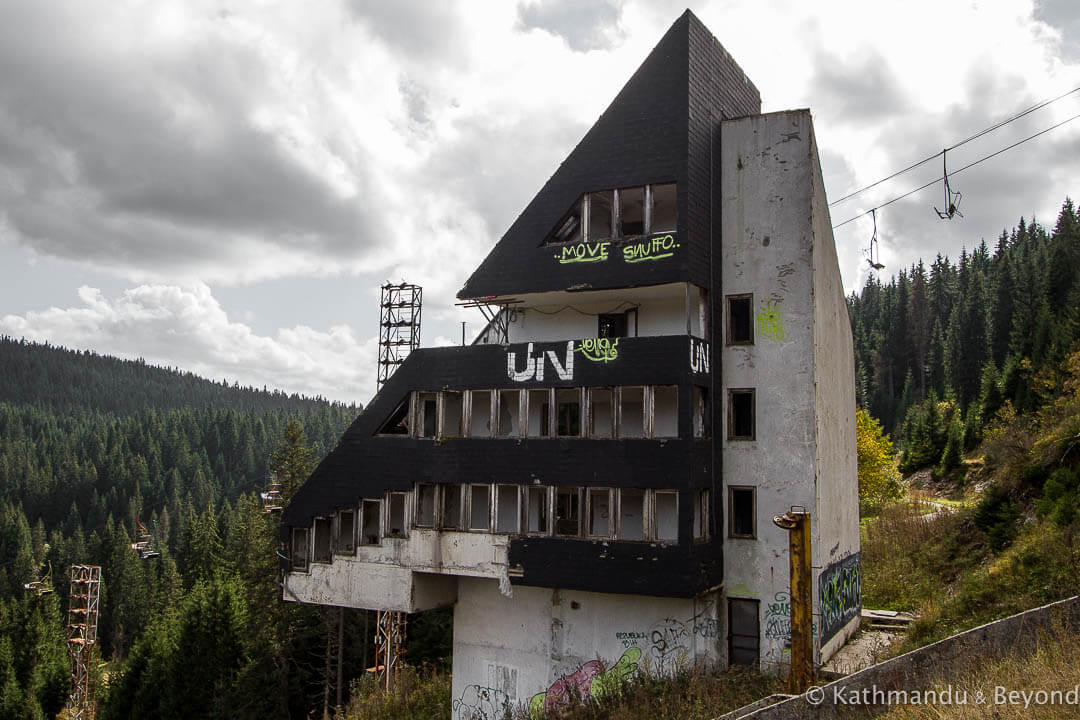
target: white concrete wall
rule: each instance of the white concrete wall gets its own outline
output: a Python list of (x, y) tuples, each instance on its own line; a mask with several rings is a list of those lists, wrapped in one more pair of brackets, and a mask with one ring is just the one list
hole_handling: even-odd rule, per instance
[(815, 628), (820, 624), (817, 578), (831, 556), (838, 559), (858, 549), (857, 497), (851, 505), (854, 405), (852, 348), (839, 273), (808, 111), (790, 111), (724, 122), (721, 133), (722, 183), (723, 295), (753, 293), (754, 344), (723, 347), (722, 374), (725, 408), (727, 388), (756, 389), (756, 435), (753, 441), (727, 441), (724, 428), (724, 485), (748, 485), (757, 487), (757, 539), (727, 538), (725, 552), (725, 592), (730, 596), (759, 600), (762, 666), (789, 663), (790, 627), (788, 533), (774, 526), (771, 517), (801, 504), (811, 513), (813, 533)]
[(494, 581), (462, 577), (454, 620), (453, 678), (453, 718), (472, 718), (478, 709), (491, 717), (501, 717), (504, 706), (555, 703), (561, 689), (575, 682), (584, 694), (590, 694), (597, 675), (646, 671), (668, 674), (694, 663), (713, 664), (719, 662), (722, 639), (717, 594), (695, 599), (675, 599), (515, 587), (511, 598), (501, 595)]

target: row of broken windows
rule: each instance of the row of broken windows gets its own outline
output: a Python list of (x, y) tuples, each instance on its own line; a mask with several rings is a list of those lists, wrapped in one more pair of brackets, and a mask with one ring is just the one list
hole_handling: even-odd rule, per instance
[(677, 196), (675, 183), (668, 183), (597, 191), (585, 193), (562, 218), (545, 240), (545, 244), (582, 242), (595, 242), (667, 232), (675, 232), (677, 228)]
[[(678, 386), (638, 386), (634, 387), (610, 387), (414, 392), (376, 432), (380, 435), (398, 435), (429, 439), (456, 437), (485, 438), (548, 438), (552, 437), (625, 438), (678, 438)], [(708, 390), (694, 385), (692, 401), (694, 438), (708, 437)]]
[[(665, 489), (557, 487), (537, 485), (487, 484), (440, 485), (421, 483), (411, 492), (387, 492), (383, 499), (364, 499), (357, 508), (342, 509), (328, 517), (316, 518), (311, 528), (292, 528), (291, 569), (306, 570), (308, 561), (330, 563), (334, 554), (353, 555), (357, 547), (379, 545), (387, 538), (406, 538), (411, 528), (579, 538), (678, 543), (679, 492)], [(695, 542), (709, 538), (709, 489), (694, 491), (692, 530)]]

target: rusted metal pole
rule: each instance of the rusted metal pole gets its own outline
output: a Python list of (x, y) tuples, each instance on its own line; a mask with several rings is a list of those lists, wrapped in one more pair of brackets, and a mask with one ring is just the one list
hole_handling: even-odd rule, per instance
[(784, 516), (774, 516), (774, 524), (789, 531), (790, 584), (791, 606), (791, 670), (788, 682), (788, 692), (792, 694), (802, 694), (814, 683), (812, 600), (811, 549), (811, 515), (802, 506), (793, 506)]

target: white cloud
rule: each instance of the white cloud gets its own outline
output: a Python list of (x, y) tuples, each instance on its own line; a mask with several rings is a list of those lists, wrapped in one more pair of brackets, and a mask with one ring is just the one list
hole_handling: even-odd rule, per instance
[(256, 335), (247, 325), (230, 320), (205, 283), (186, 287), (163, 285), (144, 285), (124, 291), (119, 297), (107, 298), (97, 289), (85, 286), (78, 289), (82, 305), (0, 317), (0, 331), (13, 336), (77, 348), (92, 348), (107, 354), (130, 358), (141, 357), (153, 364), (177, 366), (208, 378), (325, 397), (333, 400), (367, 402), (374, 389), (376, 341), (357, 339), (351, 329), (342, 325), (322, 332), (302, 325), (278, 330), (274, 337)]

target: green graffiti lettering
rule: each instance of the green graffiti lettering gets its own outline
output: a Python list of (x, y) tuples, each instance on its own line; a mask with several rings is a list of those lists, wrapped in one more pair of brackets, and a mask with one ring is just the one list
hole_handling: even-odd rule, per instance
[(607, 362), (614, 360), (618, 357), (618, 338), (613, 339), (605, 338), (592, 338), (588, 339), (583, 339), (575, 350), (581, 352), (586, 359), (596, 362)]
[(634, 263), (657, 260), (673, 256), (675, 249), (679, 247), (673, 235), (667, 234), (650, 238), (634, 243), (623, 248), (623, 260), (628, 263)]
[(756, 326), (758, 334), (775, 341), (783, 341), (785, 334), (782, 319), (775, 299), (769, 299), (760, 308), (756, 318)]
[(608, 248), (611, 242), (605, 241), (594, 243), (582, 242), (563, 247), (560, 253), (553, 256), (562, 264), (579, 263), (605, 261), (608, 259)]

